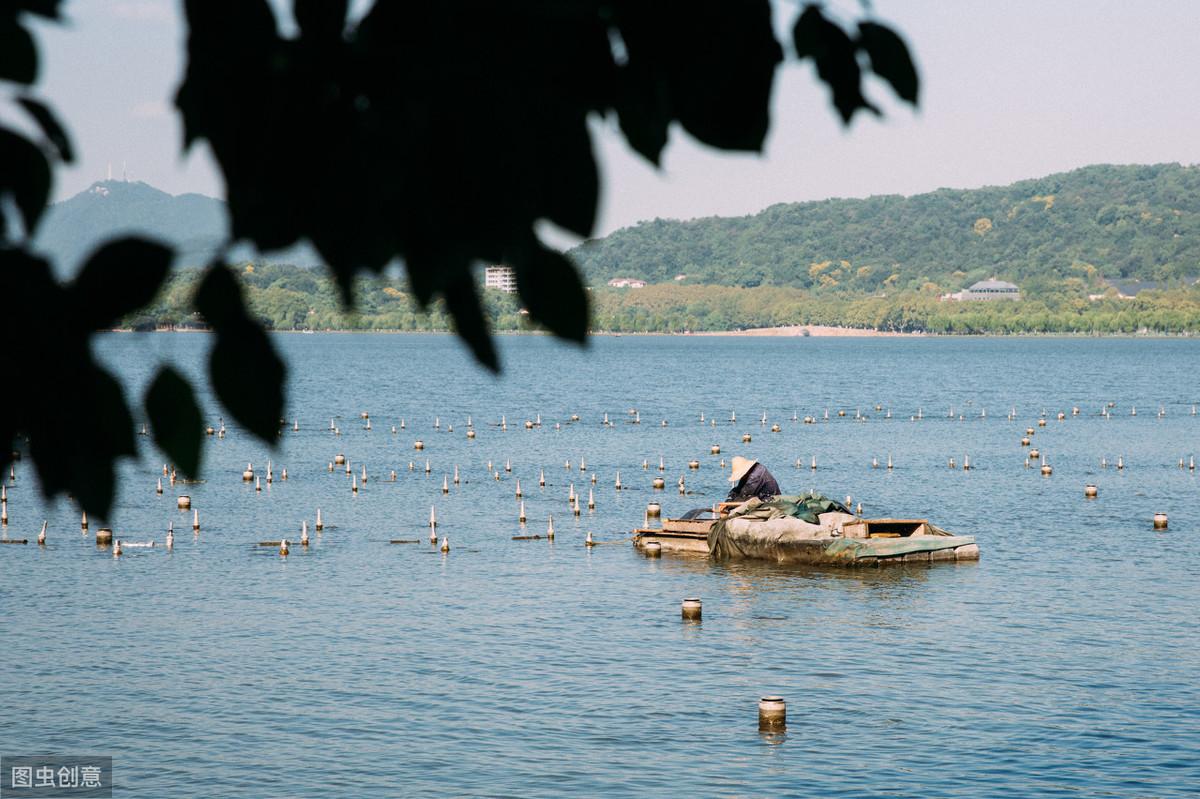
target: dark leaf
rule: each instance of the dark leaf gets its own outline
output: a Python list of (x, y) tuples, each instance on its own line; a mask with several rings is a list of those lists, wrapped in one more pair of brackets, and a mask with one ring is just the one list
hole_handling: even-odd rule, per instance
[(174, 251), (164, 245), (142, 239), (130, 237), (109, 242), (101, 246), (87, 261), (70, 288), (76, 310), (75, 319), (88, 329), (103, 329), (111, 327), (126, 315), (148, 304), (155, 296), (168, 274)]
[(213, 265), (197, 290), (194, 304), (213, 327), (216, 334), (216, 342), (210, 355), (210, 372), (213, 388), (217, 396), (237, 421), (265, 442), (274, 444), (279, 420), (283, 412), (285, 368), (262, 327), (250, 318), (243, 303), (241, 292), (231, 271), (223, 265)]
[(35, 120), (47, 138), (57, 150), (62, 161), (66, 163), (72, 163), (74, 159), (74, 154), (72, 146), (66, 132), (53, 112), (48, 106), (33, 98), (26, 96), (17, 100)]
[(669, 126), (672, 118), (669, 106), (669, 98), (665, 78), (643, 64), (640, 59), (626, 64), (618, 72), (618, 86), (615, 104), (620, 126), (630, 146), (656, 166), (660, 166), (661, 153), (668, 141)]
[(592, 234), (599, 191), (599, 179), (586, 124), (582, 116), (554, 126), (546, 125), (548, 132), (542, 152), (543, 164), (543, 196), (547, 205), (541, 210), (550, 221), (585, 238)]
[(196, 477), (199, 473), (204, 435), (203, 418), (190, 385), (179, 373), (170, 367), (163, 366), (145, 396), (145, 408), (150, 420), (156, 444), (187, 477)]
[(26, 12), (52, 19), (57, 19), (59, 16), (59, 7), (61, 4), (61, 0), (12, 0), (17, 10)]
[(94, 417), (98, 425), (94, 430), (93, 447), (101, 455), (110, 460), (118, 456), (133, 456), (137, 453), (132, 418), (124, 397), (124, 393), (119, 383), (107, 372), (98, 367), (92, 367), (91, 390), (88, 400), (92, 405)]
[(467, 273), (463, 275), (443, 291), (447, 309), (454, 318), (457, 333), (470, 347), (477, 360), (495, 374), (499, 371), (499, 362), (483, 311), (479, 301), (474, 282)]
[(210, 268), (197, 289), (193, 302), (195, 309), (215, 328), (233, 324), (247, 317), (240, 288), (231, 270), (221, 264), (215, 264)]
[(35, 44), (31, 34), (13, 18), (0, 18), (0, 79), (8, 80), (23, 84), (31, 84), (36, 80), (38, 71), (38, 56)]
[(294, 15), (303, 35), (308, 38), (319, 39), (333, 39), (340, 38), (344, 29), (348, 7), (348, 0), (294, 0)]
[(51, 176), (50, 169), (45, 156), (39, 148), (24, 138), (6, 129), (0, 128), (0, 196), (7, 192), (11, 192), (15, 203), (22, 215), (27, 235), (32, 236), (43, 213), (49, 196)]
[(810, 58), (814, 60), (819, 78), (830, 87), (833, 94), (833, 102), (844, 122), (848, 123), (859, 108), (878, 114), (878, 110), (866, 100), (861, 91), (861, 73), (855, 45), (841, 27), (825, 18), (817, 6), (808, 5), (799, 17), (793, 31), (795, 48), (799, 59)]
[(210, 356), (210, 373), (215, 394), (237, 421), (265, 443), (273, 444), (284, 408), (283, 390), (285, 375), (284, 365), (274, 350), (267, 335), (261, 327), (247, 320), (217, 330), (217, 339)]
[(889, 82), (900, 98), (915, 106), (918, 102), (919, 81), (917, 73), (907, 46), (901, 37), (888, 27), (873, 22), (860, 22), (859, 27), (861, 48), (868, 54), (873, 72)]
[(532, 318), (544, 325), (557, 336), (581, 343), (585, 341), (589, 320), (589, 313), (587, 295), (574, 265), (563, 255), (535, 243), (530, 247), (512, 255), (509, 259), (517, 272), (519, 293)]

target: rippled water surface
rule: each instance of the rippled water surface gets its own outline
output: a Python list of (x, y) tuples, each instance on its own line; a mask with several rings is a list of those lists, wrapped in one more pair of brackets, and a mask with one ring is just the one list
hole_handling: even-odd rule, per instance
[[(456, 341), (442, 336), (292, 335), (275, 338), (290, 365), (289, 427), (271, 452), (226, 420), (228, 437), (206, 440), (206, 483), (153, 490), (164, 459), (142, 438), (143, 459), (123, 466), (116, 536), (159, 544), (114, 558), (80, 533), (78, 512), (67, 502), (44, 506), (25, 463), (10, 488), (8, 538), (30, 538), (49, 519), (48, 546), (0, 546), (0, 751), (112, 754), (119, 797), (518, 796), (1195, 796), (1200, 784), (1198, 476), (1178, 463), (1200, 450), (1199, 341), (1160, 340), (600, 338), (583, 354), (535, 336), (502, 339), (506, 376), (496, 380), (470, 365)], [(980, 541), (981, 562), (845, 571), (640, 557), (625, 540), (655, 495), (669, 514), (713, 503), (728, 488), (717, 462), (741, 453), (769, 464), (785, 490), (851, 494), (867, 515), (921, 517)], [(136, 397), (163, 360), (202, 376), (207, 335), (106, 335), (97, 347)], [(769, 692), (788, 699), (786, 735), (757, 732), (756, 700)], [(327, 528), (285, 559), (255, 542), (298, 535), (320, 506)], [(1032, 439), (1055, 469), (1047, 479), (1025, 466), (1020, 437), (1045, 411), (1049, 422)], [(340, 452), (370, 477), (355, 496), (345, 473), (326, 466)], [(261, 476), (271, 457), (277, 479), (258, 493), (239, 476), (249, 461)], [(445, 556), (426, 543), (431, 505), (453, 549)], [(570, 483), (597, 505), (576, 520), (566, 502)], [(681, 622), (679, 601), (702, 596), (703, 622)], [(198, 536), (174, 499), (186, 491), (201, 515)], [(556, 541), (512, 541), (512, 535), (543, 533), (553, 513)], [(528, 526), (517, 524), (516, 479), (524, 488)], [(649, 489), (661, 455), (669, 491)], [(1152, 530), (1153, 512), (1169, 513), (1168, 531)], [(162, 547), (168, 521), (177, 529), (173, 553)], [(214, 426), (221, 412), (208, 396), (201, 399)], [(693, 496), (681, 497), (673, 486), (682, 473)], [(440, 490), (458, 464), (463, 483)], [(1084, 484), (1098, 485), (1099, 499), (1084, 500)], [(947, 467), (968, 455), (974, 470)], [(607, 543), (587, 550), (585, 532)], [(468, 414), (479, 436), (466, 439)]]

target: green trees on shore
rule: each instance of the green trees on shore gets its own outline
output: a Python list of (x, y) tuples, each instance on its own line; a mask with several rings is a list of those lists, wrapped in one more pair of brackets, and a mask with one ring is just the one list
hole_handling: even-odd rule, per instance
[[(773, 286), (741, 287), (671, 283), (636, 289), (591, 288), (592, 330), (600, 332), (707, 332), (794, 325), (821, 325), (936, 334), (1131, 334), (1141, 332), (1179, 334), (1200, 332), (1200, 288), (1184, 286), (1140, 293), (1135, 299), (1120, 298), (1113, 292), (1094, 300), (1079, 288), (1051, 289), (1023, 301), (965, 302), (939, 301), (936, 292), (903, 290), (888, 294), (819, 291)], [(352, 330), (451, 331), (453, 323), (439, 302), (422, 312), (399, 276), (361, 277), (355, 281), (355, 311), (346, 312), (334, 281), (323, 272), (284, 265), (242, 265), (236, 269), (250, 313), (266, 327), (277, 330)], [(192, 309), (192, 297), (203, 273), (196, 268), (175, 272), (155, 301), (142, 312), (123, 321), (126, 326), (142, 329), (204, 325)], [(521, 310), (518, 296), (486, 290), (480, 294), (484, 311), (496, 330), (515, 331), (535, 329)]]

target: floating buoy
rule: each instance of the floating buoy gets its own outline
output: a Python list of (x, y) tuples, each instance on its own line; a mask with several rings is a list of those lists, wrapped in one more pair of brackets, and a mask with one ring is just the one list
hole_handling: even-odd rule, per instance
[(351, 488), (353, 494), (357, 494), (359, 489), (358, 484), (357, 477), (352, 475), (352, 483)]
[(95, 543), (99, 546), (106, 546), (112, 544), (113, 540), (113, 531), (109, 528), (99, 528), (95, 535)]
[(515, 497), (519, 499), (522, 498), (523, 494), (520, 483), (520, 478), (516, 478), (516, 482)]
[(189, 495), (181, 495), (177, 497), (177, 508), (181, 510), (191, 509), (191, 500)]
[(511, 462), (507, 459), (504, 466), (504, 471), (511, 474), (512, 470)]
[(694, 470), (698, 470), (700, 467), (700, 462), (694, 459), (688, 462), (688, 468)]
[(247, 463), (247, 468), (243, 471), (242, 476), (243, 481), (246, 482), (252, 481), (254, 478), (254, 474), (251, 463)]
[(752, 440), (752, 436), (748, 433), (743, 434), (741, 439), (743, 443), (750, 443)]
[(431, 472), (431, 468), (430, 461), (427, 459), (425, 463), (424, 472), (426, 474), (430, 474)]
[(1053, 471), (1051, 466), (1046, 462), (1043, 456), (1042, 463), (1040, 469), (1041, 475), (1046, 476), (1051, 476)]
[(281, 471), (281, 480), (285, 482), (288, 478), (287, 468), (283, 468)]
[(1116, 467), (1119, 470), (1123, 470), (1124, 467), (1123, 456), (1119, 456)]
[(319, 532), (323, 530), (323, 523), (321, 509), (317, 507), (316, 516), (315, 529)]
[(1031, 442), (1030, 438), (1024, 437), (1020, 440), (1021, 447), (1030, 446)]
[(308, 530), (307, 520), (303, 520), (301, 533), (300, 542), (303, 547), (308, 547), (310, 542)]
[(614, 486), (616, 490), (622, 490), (622, 485), (620, 477), (620, 473), (617, 469)]
[(713, 444), (710, 448), (710, 454), (715, 455), (720, 454), (721, 450), (721, 446)]
[(160, 477), (157, 481), (156, 494), (161, 495), (163, 492), (163, 488), (161, 479)]
[(661, 505), (657, 502), (649, 502), (646, 508), (646, 515), (651, 518), (659, 518), (661, 515)]
[(886, 467), (889, 471), (893, 469), (893, 461), (890, 452), (887, 459)]
[(660, 458), (658, 466), (658, 471), (665, 471), (665, 463), (663, 458), (660, 454)]
[(432, 524), (430, 525), (429, 540), (430, 544), (437, 546), (438, 541), (438, 537), (436, 531), (436, 527)]
[(477, 433), (472, 429), (468, 429), (466, 435), (467, 439), (475, 439)]
[(874, 458), (873, 456), (871, 464), (871, 468), (876, 469), (877, 469), (879, 465), (878, 460), (875, 456)]
[(169, 522), (165, 541), (167, 550), (172, 550), (174, 544), (173, 523)]
[(595, 510), (595, 505), (594, 495), (591, 488), (589, 488), (588, 507), (589, 510)]
[(686, 620), (700, 620), (702, 616), (702, 604), (701, 599), (697, 597), (683, 599), (681, 606), (681, 617)]
[(418, 439), (418, 440), (414, 441), (414, 449), (419, 451), (424, 449), (424, 445), (423, 441)]
[(192, 528), (194, 532), (199, 532), (200, 528), (198, 513), (198, 509), (193, 509), (193, 519)]
[(539, 473), (539, 486), (542, 487), (546, 485), (544, 473), (544, 468)]
[(1098, 490), (1096, 485), (1092, 484), (1086, 484), (1084, 490), (1084, 494), (1085, 498), (1097, 498), (1098, 494)]
[(429, 524), (431, 528), (436, 528), (437, 524), (436, 511), (436, 507), (431, 505), (431, 510), (429, 518)]
[(1153, 525), (1154, 529), (1167, 529), (1168, 525), (1168, 517), (1166, 513), (1162, 512), (1156, 512), (1153, 517)]
[(37, 542), (39, 546), (44, 546), (46, 542), (46, 537), (48, 522), (44, 521), (37, 538)]
[(970, 464), (969, 457), (968, 455), (964, 455), (963, 468), (964, 471), (970, 470), (972, 468)]
[(256, 492), (262, 492), (261, 482), (261, 478), (257, 477), (255, 479), (255, 486)]
[(585, 542), (585, 546), (590, 547), (596, 546), (593, 539), (592, 532), (589, 530), (586, 535)]
[(548, 520), (547, 539), (553, 540), (555, 536), (555, 532), (553, 523), (553, 519), (552, 515), (549, 515)]
[(449, 493), (449, 484), (448, 477), (444, 475), (442, 490), (442, 492), (444, 495)]
[(287, 539), (282, 539), (280, 543), (279, 550), (279, 555), (285, 557), (289, 555), (289, 544)]
[(521, 525), (525, 524), (527, 520), (523, 499), (520, 503), (518, 520)]
[(450, 547), (448, 539), (448, 536), (442, 538), (441, 542), (440, 551), (443, 553), (447, 553), (450, 551)]
[(652, 482), (652, 487), (657, 490), (665, 489), (665, 480), (661, 477), (655, 477)]
[(1034, 448), (1029, 451), (1029, 457), (1034, 460), (1037, 460), (1040, 456), (1040, 451), (1036, 448)]
[(576, 497), (573, 503), (573, 514), (577, 517), (581, 515), (581, 508), (578, 497)]
[(652, 558), (656, 558), (660, 557), (662, 548), (660, 542), (652, 541), (643, 545), (642, 549), (646, 557)]
[(773, 424), (771, 427), (771, 432), (776, 433), (781, 432), (781, 428), (779, 424)]
[(85, 532), (88, 530), (89, 526), (86, 511), (83, 511), (81, 517), (81, 530)]
[(775, 732), (786, 730), (786, 707), (785, 700), (780, 696), (772, 695), (760, 697), (758, 708), (759, 731)]
[(113, 549), (113, 557), (121, 557), (122, 553), (121, 541), (118, 539), (114, 542)]

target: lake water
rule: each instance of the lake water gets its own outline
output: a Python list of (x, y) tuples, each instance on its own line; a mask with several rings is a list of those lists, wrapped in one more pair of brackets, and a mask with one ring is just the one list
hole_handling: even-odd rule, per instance
[[(33, 537), (48, 518), (49, 545), (0, 546), (0, 752), (113, 755), (118, 797), (665, 796), (1195, 796), (1200, 785), (1199, 478), (1177, 462), (1200, 452), (1199, 340), (597, 338), (584, 353), (536, 336), (501, 339), (506, 375), (496, 380), (473, 366), (452, 337), (407, 335), (278, 335), (275, 340), (290, 365), (289, 428), (271, 452), (226, 420), (228, 437), (206, 440), (206, 483), (154, 493), (163, 458), (142, 438), (143, 460), (125, 464), (114, 527), (119, 538), (160, 544), (115, 558), (80, 533), (78, 511), (66, 502), (44, 507), (24, 463), (9, 491), (9, 537)], [(740, 453), (768, 464), (785, 490), (851, 495), (868, 516), (922, 517), (980, 542), (981, 562), (848, 571), (640, 556), (625, 539), (655, 496), (669, 515), (717, 501), (729, 486), (717, 463)], [(96, 347), (137, 397), (163, 360), (203, 376), (208, 335), (103, 335)], [(786, 735), (758, 733), (756, 700), (775, 692), (789, 701)], [(327, 528), (285, 559), (256, 541), (298, 535), (320, 506)], [(1055, 469), (1047, 479), (1025, 464), (1020, 438), (1045, 410), (1050, 421), (1032, 438)], [(354, 496), (348, 476), (326, 466), (340, 452), (370, 477)], [(453, 549), (445, 556), (425, 542), (431, 505)], [(258, 493), (240, 477), (248, 461), (261, 476), (270, 456), (277, 480)], [(703, 622), (682, 623), (678, 604), (689, 595), (703, 598)], [(570, 482), (597, 506), (574, 519), (566, 501)], [(186, 491), (201, 515), (199, 536), (174, 503)], [(512, 541), (512, 535), (543, 533), (553, 513), (557, 540)], [(525, 492), (528, 526), (517, 524), (516, 478)], [(463, 482), (443, 497), (442, 480), (458, 465)], [(668, 491), (649, 489), (662, 456)], [(162, 547), (168, 521), (178, 534), (173, 553)], [(1169, 529), (1152, 530), (1153, 512), (1169, 513)], [(673, 486), (682, 473), (693, 496), (681, 497)], [(585, 532), (614, 543), (586, 549)], [(1099, 499), (1084, 500), (1084, 483), (1098, 485)], [(947, 467), (969, 455), (974, 470)], [(221, 412), (206, 395), (213, 425)], [(469, 414), (479, 436), (465, 438)]]

